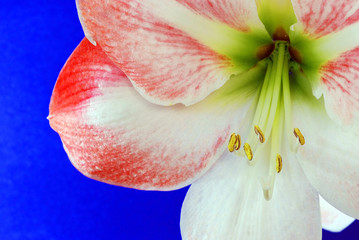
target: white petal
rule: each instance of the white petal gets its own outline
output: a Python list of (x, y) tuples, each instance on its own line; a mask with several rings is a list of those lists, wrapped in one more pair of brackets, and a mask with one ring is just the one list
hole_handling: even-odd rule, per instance
[(322, 227), (326, 230), (333, 232), (340, 232), (350, 225), (355, 219), (343, 213), (331, 205), (325, 200), (320, 196), (320, 203), (322, 222)]
[(349, 128), (336, 125), (328, 116), (322, 103), (319, 105), (313, 101), (309, 102), (295, 103), (293, 108), (294, 120), (294, 127), (298, 127), (301, 131), (305, 138), (305, 145), (299, 147), (297, 156), (302, 167), (309, 180), (318, 191), (325, 199), (339, 210), (352, 217), (359, 218), (359, 139), (359, 135), (355, 128)]
[(181, 221), (181, 230), (183, 239), (217, 240), (252, 239), (280, 240), (297, 239), (321, 239), (320, 213), (317, 194), (309, 184), (295, 159), (284, 158), (282, 173), (277, 174), (272, 200), (265, 201), (255, 167), (259, 166), (260, 162), (254, 167), (247, 166), (246, 160), (230, 154), (224, 154), (221, 160), (214, 165), (209, 172), (191, 186), (188, 192), (182, 208)]

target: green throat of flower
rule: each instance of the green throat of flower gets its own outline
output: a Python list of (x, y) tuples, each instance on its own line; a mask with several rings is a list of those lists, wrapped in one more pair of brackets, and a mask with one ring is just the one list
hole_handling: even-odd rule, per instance
[(255, 113), (250, 127), (254, 129), (249, 134), (241, 149), (241, 138), (239, 134), (233, 133), (230, 137), (228, 146), (228, 150), (242, 156), (246, 157), (250, 166), (254, 166), (259, 161), (265, 161), (265, 167), (268, 172), (266, 173), (267, 177), (261, 179), (264, 195), (267, 200), (271, 199), (273, 188), (275, 175), (281, 172), (283, 163), (286, 159), (281, 158), (287, 154), (281, 152), (286, 151), (284, 145), (288, 144), (287, 149), (294, 151), (301, 145), (305, 143), (304, 137), (298, 128), (292, 127), (290, 79), (291, 69), (297, 65), (298, 56), (294, 55), (288, 41), (279, 40), (274, 43), (275, 47), (271, 54), (263, 60), (266, 65), (266, 71), (264, 79), (260, 87), (258, 98), (256, 102)]

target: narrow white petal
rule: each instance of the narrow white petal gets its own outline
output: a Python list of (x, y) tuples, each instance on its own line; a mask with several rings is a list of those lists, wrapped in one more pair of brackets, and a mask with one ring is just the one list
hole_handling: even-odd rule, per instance
[(340, 232), (350, 225), (355, 219), (354, 218), (347, 215), (337, 209), (330, 204), (320, 196), (320, 204), (322, 220), (322, 227), (326, 230), (333, 232)]
[(359, 147), (359, 135), (356, 129), (337, 125), (330, 119), (325, 111), (323, 104), (317, 107), (314, 101), (310, 102), (295, 103), (293, 108), (294, 120), (294, 126), (299, 128), (304, 136), (306, 141), (305, 145), (299, 147), (297, 155), (299, 161), (303, 169), (309, 180), (322, 196), (331, 204), (344, 213), (355, 218), (359, 218)]

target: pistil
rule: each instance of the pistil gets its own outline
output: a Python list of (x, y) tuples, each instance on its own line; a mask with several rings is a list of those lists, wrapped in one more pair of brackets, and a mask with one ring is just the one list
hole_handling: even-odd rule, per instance
[[(248, 155), (247, 152), (249, 151), (245, 151), (247, 156), (250, 165), (255, 165), (258, 159), (255, 157), (255, 153), (257, 150), (259, 143), (264, 143), (265, 138), (269, 139), (271, 135), (273, 125), (276, 115), (278, 112), (278, 103), (280, 99), (281, 95), (281, 90), (283, 70), (284, 62), (288, 62), (288, 58), (286, 55), (286, 48), (287, 43), (283, 42), (279, 42), (277, 45), (277, 48), (273, 53), (270, 59), (268, 59), (268, 66), (265, 78), (262, 87), (253, 121), (254, 131), (250, 133), (248, 138), (247, 143), (251, 148), (253, 153), (252, 155)], [(248, 156), (253, 156), (252, 159), (249, 159)], [(255, 139), (258, 137), (258, 140)]]
[[(285, 41), (275, 41), (275, 51), (266, 59), (262, 61), (267, 61), (267, 67), (266, 74), (263, 81), (256, 104), (256, 109), (251, 126), (252, 129), (249, 133), (246, 141), (243, 146), (243, 152), (236, 152), (241, 156), (246, 156), (249, 165), (254, 166), (260, 159), (267, 168), (260, 180), (262, 185), (264, 196), (268, 201), (271, 198), (276, 174), (280, 173), (286, 160), (282, 159), (281, 150), (282, 152), (283, 137), (287, 141), (292, 149), (296, 149), (299, 144), (304, 145), (304, 138), (299, 129), (295, 128), (294, 133), (295, 137), (293, 137), (290, 85), (289, 76), (291, 56), (288, 51), (289, 47), (289, 43)], [(240, 139), (239, 135), (232, 134), (228, 147), (231, 152), (239, 149)]]

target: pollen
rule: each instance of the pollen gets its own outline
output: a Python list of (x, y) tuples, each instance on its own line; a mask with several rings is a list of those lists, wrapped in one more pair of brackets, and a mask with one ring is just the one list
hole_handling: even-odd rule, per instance
[(262, 131), (257, 124), (256, 126), (255, 124), (254, 129), (254, 130), (257, 135), (260, 142), (262, 143), (266, 140), (265, 139), (264, 135)]
[(239, 134), (237, 134), (236, 137), (235, 150), (239, 150), (241, 143), (241, 138)]
[(228, 145), (228, 149), (231, 153), (232, 151), (233, 153), (235, 144), (236, 138), (236, 134), (234, 133), (232, 133), (230, 137), (230, 139)]
[(253, 155), (252, 150), (249, 144), (247, 143), (245, 143), (243, 147), (245, 153), (249, 161), (250, 159), (250, 162), (253, 158)]
[(280, 154), (277, 154), (276, 159), (276, 169), (277, 173), (280, 173), (282, 169), (282, 158)]
[(300, 144), (303, 145), (305, 144), (305, 140), (304, 137), (301, 132), (298, 128), (294, 128), (294, 134), (297, 138)]
[(235, 150), (239, 150), (241, 143), (241, 138), (239, 134), (232, 133), (230, 137), (230, 139), (228, 145), (228, 149), (231, 153), (232, 152)]

